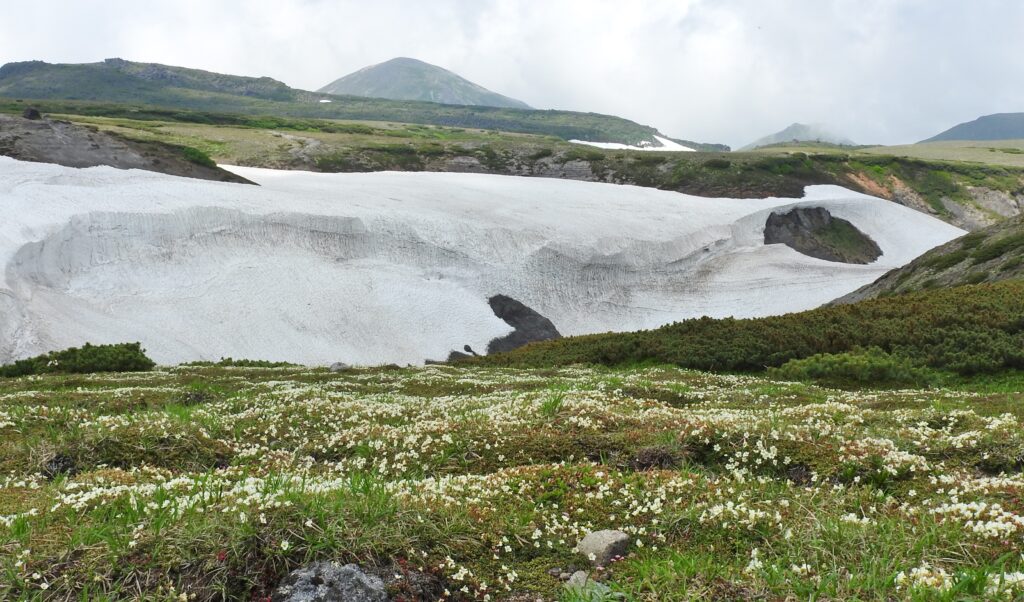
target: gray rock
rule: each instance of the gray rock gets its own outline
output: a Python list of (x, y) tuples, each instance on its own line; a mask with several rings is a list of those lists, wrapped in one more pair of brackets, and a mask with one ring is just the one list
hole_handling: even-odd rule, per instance
[(601, 602), (621, 599), (620, 595), (612, 593), (609, 587), (591, 579), (587, 573), (583, 571), (576, 571), (564, 585), (565, 589), (576, 594), (575, 599), (587, 602)]
[(40, 112), (35, 107), (29, 107), (24, 110), (22, 115), (25, 119), (34, 120), (40, 120), (42, 117)]
[(351, 564), (342, 566), (332, 562), (317, 562), (295, 570), (288, 575), (273, 593), (271, 602), (387, 602), (390, 598), (381, 579), (363, 572), (357, 565)]
[(330, 365), (330, 371), (334, 373), (338, 373), (346, 371), (352, 367), (344, 363), (340, 362), (337, 362)]
[(625, 556), (631, 540), (626, 533), (616, 530), (603, 530), (590, 533), (581, 540), (577, 546), (577, 551), (589, 559), (594, 566), (607, 566), (612, 559), (618, 556)]
[[(771, 213), (766, 222), (764, 233), (764, 244), (784, 244), (805, 255), (827, 261), (857, 264), (867, 264), (876, 260), (883, 253), (877, 243), (846, 220), (833, 217), (828, 210), (820, 207), (797, 207), (786, 213)], [(836, 238), (846, 242), (837, 245)]]

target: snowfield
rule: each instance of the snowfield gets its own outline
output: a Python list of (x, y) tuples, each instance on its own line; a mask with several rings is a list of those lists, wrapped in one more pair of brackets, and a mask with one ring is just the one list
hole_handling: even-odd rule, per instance
[(609, 150), (629, 150), (650, 151), (673, 152), (695, 152), (695, 149), (680, 144), (668, 139), (658, 136), (653, 136), (662, 146), (654, 146), (648, 145), (636, 146), (619, 143), (601, 142), (594, 142), (579, 140), (569, 140), (570, 143), (586, 145)]
[[(79, 344), (140, 341), (156, 361), (166, 363), (225, 357), (284, 360), (314, 364), (342, 361), (355, 364), (414, 363), (443, 358), (467, 344), (479, 351), (512, 328), (492, 314), (486, 300), (497, 293), (511, 296), (546, 316), (565, 335), (647, 328), (701, 315), (753, 317), (812, 308), (850, 292), (929, 249), (963, 234), (958, 228), (896, 204), (835, 187), (810, 187), (804, 199), (731, 200), (702, 198), (645, 188), (549, 179), (442, 173), (319, 174), (230, 167), (261, 187), (205, 181), (103, 167), (80, 169), (0, 159), (0, 362)], [(781, 245), (763, 245), (763, 226), (771, 211), (802, 205), (824, 207), (874, 238), (885, 254), (872, 265), (848, 265), (813, 259)]]

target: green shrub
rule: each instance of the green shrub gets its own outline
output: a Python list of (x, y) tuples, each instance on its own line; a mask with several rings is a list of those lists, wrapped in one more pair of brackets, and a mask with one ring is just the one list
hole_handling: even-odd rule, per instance
[(939, 270), (944, 270), (957, 265), (967, 259), (969, 255), (968, 251), (962, 249), (934, 256), (922, 261), (922, 266)]
[(908, 358), (888, 353), (876, 347), (859, 349), (839, 354), (818, 354), (802, 359), (791, 360), (777, 368), (771, 368), (768, 372), (770, 377), (782, 380), (812, 382), (835, 387), (877, 387), (881, 388), (904, 387), (921, 387), (935, 385), (939, 380), (937, 373), (921, 366)]
[(934, 369), (969, 374), (1024, 367), (1024, 280), (1006, 280), (999, 282), (945, 289), (938, 289), (864, 301), (855, 304), (831, 306), (786, 315), (752, 319), (692, 319), (648, 331), (581, 336), (531, 344), (511, 352), (471, 359), (469, 363), (547, 367), (585, 363), (610, 365), (660, 363), (701, 370), (755, 372), (819, 354), (843, 354), (858, 348), (876, 347)]
[(966, 275), (963, 281), (964, 284), (978, 284), (988, 279), (989, 275), (985, 270), (977, 270)]
[(975, 250), (972, 256), (974, 264), (983, 263), (1001, 257), (1009, 251), (1024, 247), (1024, 233), (1018, 233), (1002, 237), (983, 246)]
[(11, 377), (49, 373), (137, 372), (151, 370), (156, 364), (147, 356), (139, 343), (129, 343), (106, 345), (92, 345), (87, 343), (80, 348), (71, 348), (17, 361), (12, 364), (0, 366), (0, 376)]
[(703, 163), (703, 166), (710, 169), (728, 169), (731, 165), (731, 161), (726, 159), (718, 158), (714, 158), (708, 160)]
[(195, 164), (205, 167), (212, 168), (216, 168), (216, 163), (204, 152), (198, 149), (191, 147), (182, 147), (181, 152), (185, 159)]

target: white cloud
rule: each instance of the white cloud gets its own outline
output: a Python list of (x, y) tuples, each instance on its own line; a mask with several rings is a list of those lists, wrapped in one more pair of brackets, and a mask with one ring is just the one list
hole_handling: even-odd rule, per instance
[(17, 6), (18, 18), (0, 20), (0, 61), (39, 59), (55, 62), (87, 62), (113, 56), (250, 75), (268, 75), (300, 88), (317, 88), (357, 68), (397, 56), (412, 56), (447, 67), (480, 84), (540, 107), (612, 113), (652, 125), (673, 136), (740, 145), (796, 121), (825, 123), (859, 142), (911, 142), (985, 113), (1024, 110), (1024, 3), (1014, 0), (704, 0), (432, 0), (428, 2), (392, 0), (299, 0), (203, 1), (45, 0)]

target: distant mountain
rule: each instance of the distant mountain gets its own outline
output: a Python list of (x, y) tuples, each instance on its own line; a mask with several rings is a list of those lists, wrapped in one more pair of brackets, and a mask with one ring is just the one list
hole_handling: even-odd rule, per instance
[(1003, 113), (984, 116), (972, 121), (959, 124), (937, 135), (921, 142), (931, 142), (949, 140), (989, 140), (1024, 139), (1024, 113)]
[[(656, 144), (657, 129), (615, 116), (569, 111), (514, 109), (504, 107), (453, 105), (418, 101), (333, 95), (296, 89), (268, 77), (244, 77), (173, 66), (108, 59), (102, 62), (81, 64), (51, 64), (40, 61), (12, 63), (0, 66), (0, 97), (40, 101), (76, 101), (65, 112), (96, 115), (121, 114), (127, 110), (172, 109), (181, 113), (180, 118), (186, 121), (200, 119), (194, 112), (282, 117), (401, 122), (548, 135), (567, 140), (574, 139), (630, 145)], [(700, 150), (729, 150), (720, 145), (685, 142), (686, 146)], [(177, 119), (173, 111), (166, 111), (168, 119)]]
[(507, 108), (530, 109), (526, 103), (488, 90), (446, 69), (412, 58), (398, 57), (385, 62), (366, 67), (343, 77), (318, 90), (322, 93), (403, 100), (427, 101), (444, 104), (486, 106)]
[(96, 63), (74, 64), (51, 64), (40, 61), (9, 63), (0, 67), (0, 96), (39, 99), (51, 98), (121, 102), (148, 102), (159, 105), (161, 101), (176, 101), (187, 91), (278, 101), (296, 101), (303, 93), (269, 77), (256, 78), (221, 74), (194, 69), (150, 63), (138, 63), (115, 58)]
[(829, 130), (822, 125), (794, 123), (781, 131), (761, 138), (739, 150), (752, 150), (756, 148), (777, 144), (796, 142), (820, 142), (839, 145), (854, 145), (852, 141)]

